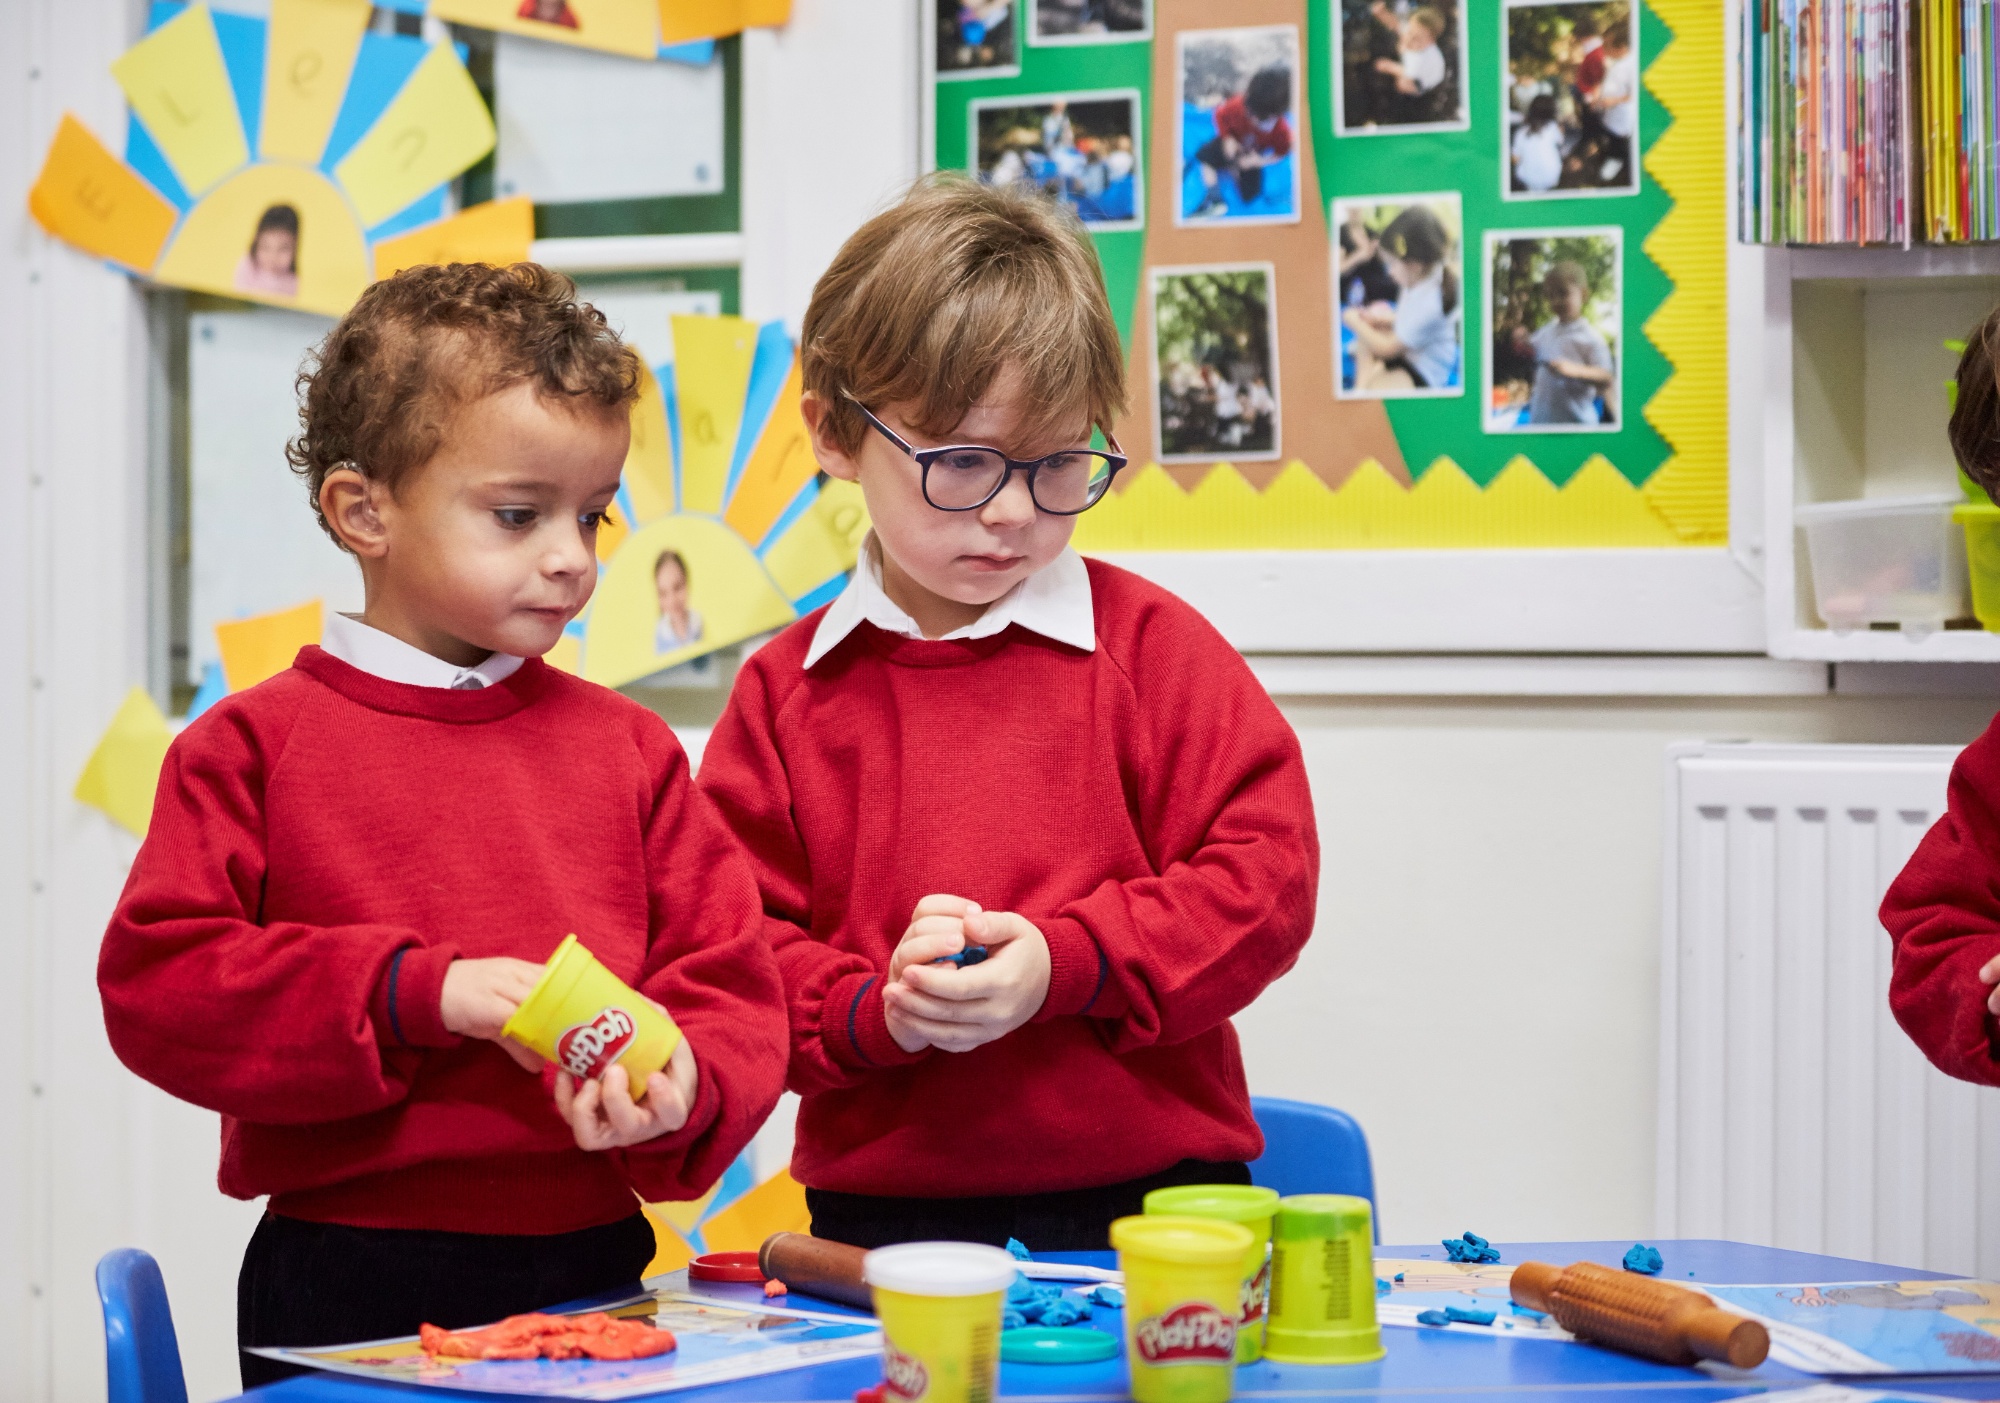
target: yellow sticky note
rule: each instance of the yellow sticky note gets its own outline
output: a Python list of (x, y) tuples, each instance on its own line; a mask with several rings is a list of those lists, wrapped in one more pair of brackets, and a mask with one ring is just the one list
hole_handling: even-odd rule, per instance
[(712, 515), (721, 513), (723, 493), (740, 426), (759, 330), (755, 323), (739, 317), (674, 316), (671, 320), (681, 448), (681, 510)]
[(670, 45), (706, 38), (723, 37), (750, 27), (783, 26), (790, 18), (791, 0), (658, 0), (661, 44)]
[(751, 543), (758, 543), (816, 474), (818, 467), (799, 407), (802, 391), (801, 373), (795, 362), (733, 493), (725, 513), (725, 520)]
[(504, 267), (527, 260), (534, 235), (533, 202), (524, 196), (477, 204), (446, 219), (385, 240), (375, 246), (375, 275), (384, 280), (405, 268), (424, 264), (483, 263)]
[(650, 370), (643, 370), (639, 394), (632, 411), (630, 445), (622, 476), (637, 519), (634, 525), (642, 525), (673, 511), (676, 505), (672, 453), (662, 391)]
[(495, 131), (489, 112), (451, 45), (441, 42), (432, 48), (365, 136), (337, 165), (334, 174), (353, 202), (364, 227), (372, 227), (437, 186), (457, 176), (494, 149)]
[(288, 668), (302, 647), (320, 642), (323, 628), (323, 603), (318, 599), (293, 608), (214, 626), (226, 680), (232, 693), (243, 691)]
[(809, 1232), (811, 1218), (802, 1189), (785, 1168), (717, 1212), (702, 1225), (703, 1239), (709, 1251), (756, 1251), (774, 1232)]
[(263, 159), (292, 161), (312, 167), (318, 164), (342, 102), (358, 49), (371, 15), (370, 0), (272, 0), (258, 148)]
[(161, 768), (173, 734), (162, 712), (143, 688), (135, 686), (129, 691), (77, 780), (73, 793), (77, 800), (99, 809), (136, 836), (143, 838), (149, 825)]
[(695, 1255), (691, 1246), (660, 1214), (659, 1209), (662, 1205), (642, 1205), (641, 1208), (655, 1232), (656, 1250), (655, 1256), (642, 1273), (642, 1277), (648, 1278), (677, 1270), (687, 1265)]
[(31, 212), (47, 232), (90, 254), (144, 273), (152, 268), (177, 219), (175, 208), (98, 141), (78, 120), (65, 113), (28, 200)]
[(188, 192), (197, 196), (250, 159), (242, 124), (207, 4), (196, 3), (125, 51), (110, 67), (130, 104)]

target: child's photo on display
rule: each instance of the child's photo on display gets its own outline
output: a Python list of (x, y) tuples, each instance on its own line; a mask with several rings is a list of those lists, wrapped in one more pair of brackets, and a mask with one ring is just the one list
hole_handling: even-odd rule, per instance
[(1339, 50), (1332, 65), (1336, 84), (1335, 108), (1341, 136), (1467, 129), (1469, 122), (1464, 64), (1467, 51), (1464, 12), (1460, 0), (1338, 0), (1340, 21), (1334, 40)]
[(270, 205), (261, 213), (244, 254), (237, 264), (231, 283), (238, 290), (275, 298), (296, 298), (299, 290), (298, 261), (301, 228), (298, 210), (288, 202)]
[(1274, 309), (1274, 268), (1268, 263), (1152, 269), (1151, 303), (1154, 350), (1157, 443), (1161, 462), (1252, 461), (1280, 456), (1279, 398)]
[(1139, 94), (1127, 91), (977, 101), (970, 105), (970, 143), (979, 179), (988, 185), (1034, 189), (1069, 206), (1087, 226), (1102, 229), (1139, 228), (1143, 201), (1136, 141), (1139, 131)]
[(936, 39), (935, 70), (939, 79), (1004, 76), (1020, 72), (1019, 36), (1014, 0), (936, 0)]
[(1621, 426), (1618, 359), (1621, 343), (1621, 229), (1609, 227), (1556, 230), (1490, 231), (1485, 240), (1490, 338), (1487, 361), (1485, 429), (1489, 432), (1612, 432)]
[(1178, 37), (1180, 197), (1176, 205), (1176, 223), (1289, 222), (1300, 218), (1297, 98), (1299, 42), (1294, 26), (1181, 32)]
[(1339, 398), (1441, 397), (1463, 395), (1463, 221), (1459, 194), (1450, 193), (1342, 199), (1334, 202), (1334, 286)]
[(1046, 45), (1113, 43), (1148, 39), (1152, 31), (1152, 0), (1027, 0), (1030, 44)]
[(1639, 72), (1634, 5), (1628, 0), (1569, 0), (1565, 3), (1512, 4), (1505, 12), (1505, 121), (1503, 127), (1503, 190), (1510, 199), (1632, 193), (1638, 189), (1638, 118)]

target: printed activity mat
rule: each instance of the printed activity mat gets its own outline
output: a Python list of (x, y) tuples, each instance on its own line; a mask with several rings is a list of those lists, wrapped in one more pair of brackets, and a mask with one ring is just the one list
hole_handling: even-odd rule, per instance
[(1817, 1375), (2000, 1373), (2000, 1284), (1966, 1280), (1925, 1281), (1699, 1287), (1724, 1306), (1762, 1320), (1770, 1330), (1773, 1361)]
[[(1386, 1296), (1378, 1288), (1377, 1317), (1380, 1324), (1565, 1342), (1575, 1338), (1550, 1317), (1515, 1305), (1508, 1294), (1513, 1265), (1497, 1263), (1453, 1263), (1430, 1259), (1377, 1258), (1374, 1264), (1377, 1281), (1389, 1283)], [(1467, 1314), (1473, 1319), (1447, 1318), (1448, 1323), (1436, 1324), (1418, 1318), (1429, 1312)], [(1476, 1323), (1487, 1312), (1493, 1313), (1489, 1323)]]
[(734, 1306), (675, 1290), (657, 1288), (617, 1304), (566, 1313), (578, 1317), (600, 1310), (616, 1319), (643, 1321), (674, 1333), (678, 1347), (661, 1355), (631, 1360), (565, 1359), (462, 1359), (427, 1355), (415, 1336), (322, 1348), (264, 1348), (253, 1352), (275, 1360), (388, 1383), (432, 1385), (451, 1390), (609, 1401), (746, 1379), (811, 1365), (877, 1355), (883, 1345), (879, 1327), (873, 1319), (755, 1306)]

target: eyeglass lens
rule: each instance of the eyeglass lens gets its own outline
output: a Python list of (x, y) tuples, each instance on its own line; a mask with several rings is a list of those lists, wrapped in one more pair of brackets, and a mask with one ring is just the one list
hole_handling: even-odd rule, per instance
[[(1111, 481), (1113, 466), (1111, 459), (1094, 452), (1078, 451), (1055, 455), (1041, 461), (1030, 477), (1031, 494), (1038, 508), (1055, 514), (1072, 514), (1083, 510), (1099, 500)], [(1006, 459), (991, 450), (968, 448), (943, 454), (931, 462), (925, 485), (927, 496), (934, 506), (947, 510), (965, 510), (982, 504), (998, 490), (1007, 470)]]

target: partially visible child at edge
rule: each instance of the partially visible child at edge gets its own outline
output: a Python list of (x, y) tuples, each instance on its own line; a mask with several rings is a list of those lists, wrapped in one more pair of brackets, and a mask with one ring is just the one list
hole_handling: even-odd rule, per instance
[[(234, 1198), (271, 1197), (242, 1264), (237, 1305), (241, 1347), (321, 1345), (472, 1325), (637, 1282), (656, 1247), (638, 1200), (692, 1199), (720, 1176), (776, 1102), (786, 1029), (753, 875), (656, 715), (541, 661), (592, 594), (595, 536), (618, 488), (638, 361), (562, 276), (528, 265), (418, 267), (369, 288), (321, 346), (303, 377), (302, 433), (288, 451), (324, 529), (360, 563), (367, 605), (359, 617), (328, 615), (323, 641), (269, 681), (217, 703), (174, 740), (162, 770), (152, 822), (104, 941), (98, 969), (106, 1022), (117, 1055), (151, 1083), (224, 1116), (219, 1186)], [(500, 1032), (567, 932), (675, 1018), (687, 1036), (665, 1071), (632, 1088), (622, 1067), (577, 1086)], [(242, 1379), (250, 1387), (296, 1371), (244, 1353)]]
[[(1925, 835), (1885, 895), (1879, 916), (1895, 948), (1888, 1002), (1897, 1021), (1933, 1064), (1953, 1078), (2000, 1086), (2000, 717), (1957, 757), (1949, 780), (1946, 811)], [(2000, 317), (1996, 308), (1968, 338), (1958, 369), (1956, 399), (1949, 423), (1949, 438), (1961, 468), (1991, 497), (2000, 492)]]
[[(816, 287), (802, 327), (803, 411), (821, 468), (862, 488), (874, 527), (849, 588), (750, 657), (708, 745), (700, 779), (753, 856), (791, 1011), (791, 1087), (803, 1094), (792, 1170), (806, 1187), (814, 1234), (864, 1246), (914, 1239), (1020, 1240), (1033, 1250), (1104, 1248), (1109, 1224), (1163, 1184), (1242, 1181), (1261, 1148), (1231, 1017), (1292, 965), (1312, 926), (1319, 863), (1312, 806), (1297, 738), (1241, 658), (1192, 608), (1158, 586), (1069, 549), (1076, 514), (1098, 498), (1116, 464), (1111, 428), (1123, 401), (1124, 361), (1095, 254), (1073, 214), (1036, 196), (944, 179), (925, 184), (850, 237)], [(938, 960), (983, 945), (986, 961), (960, 968)]]

